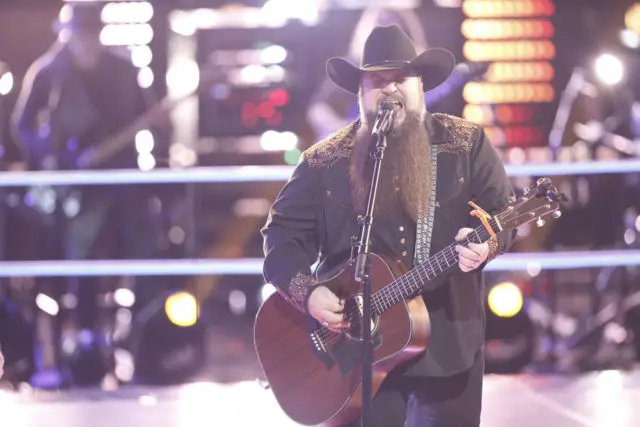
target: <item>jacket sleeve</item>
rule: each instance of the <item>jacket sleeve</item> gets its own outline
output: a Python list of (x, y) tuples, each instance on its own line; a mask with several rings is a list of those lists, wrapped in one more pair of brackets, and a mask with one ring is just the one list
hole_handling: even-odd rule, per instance
[(12, 116), (12, 132), (23, 154), (29, 158), (33, 156), (42, 157), (45, 151), (51, 148), (46, 145), (45, 140), (39, 136), (37, 126), (36, 119), (40, 110), (46, 107), (48, 101), (49, 91), (44, 72), (38, 63), (34, 63), (29, 69), (24, 78), (21, 88)]
[(305, 312), (307, 299), (312, 289), (317, 285), (317, 281), (311, 273), (311, 266), (316, 262), (319, 252), (319, 246), (317, 234), (318, 217), (316, 204), (319, 200), (319, 170), (310, 167), (304, 157), (294, 170), (290, 178), (278, 195), (271, 208), (266, 224), (261, 230), (265, 257), (263, 271), (265, 280), (273, 285), (298, 309)]
[[(503, 163), (484, 130), (480, 130), (480, 134), (470, 153), (470, 161), (472, 190), (472, 200), (488, 213), (492, 215), (504, 207), (508, 202), (510, 197), (515, 196), (511, 182), (508, 177)], [(488, 241), (490, 251), (488, 259), (481, 267), (482, 269), (489, 262), (498, 256), (510, 250), (515, 241), (517, 230), (506, 230), (496, 233), (496, 237)], [(472, 218), (472, 228), (482, 225), (477, 218)]]

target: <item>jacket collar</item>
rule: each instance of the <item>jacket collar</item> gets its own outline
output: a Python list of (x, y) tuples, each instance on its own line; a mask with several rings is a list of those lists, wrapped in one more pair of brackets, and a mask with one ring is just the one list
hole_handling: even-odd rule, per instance
[(431, 144), (440, 144), (449, 142), (453, 142), (455, 139), (453, 135), (448, 128), (443, 122), (439, 120), (437, 116), (431, 113), (426, 112), (425, 119), (425, 126), (431, 139)]

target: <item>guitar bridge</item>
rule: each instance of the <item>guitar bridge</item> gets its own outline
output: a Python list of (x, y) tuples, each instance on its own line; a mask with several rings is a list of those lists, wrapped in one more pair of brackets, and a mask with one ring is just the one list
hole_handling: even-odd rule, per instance
[(326, 348), (323, 342), (316, 331), (315, 331), (310, 334), (311, 341), (315, 351), (321, 351), (327, 353)]
[(310, 333), (310, 338), (313, 350), (316, 356), (323, 363), (327, 369), (331, 369), (335, 363), (333, 359), (327, 350), (327, 348), (324, 342), (316, 330)]

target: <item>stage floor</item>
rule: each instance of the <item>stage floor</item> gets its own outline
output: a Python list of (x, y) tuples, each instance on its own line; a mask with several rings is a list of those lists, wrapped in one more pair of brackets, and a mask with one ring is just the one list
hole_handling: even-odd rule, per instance
[[(129, 387), (113, 392), (87, 390), (59, 393), (32, 392), (0, 394), (0, 427), (128, 427), (151, 426), (155, 427), (270, 426), (286, 427), (295, 425), (282, 414), (271, 394), (254, 381), (231, 384), (197, 383), (177, 387), (153, 389)], [(624, 427), (637, 426), (640, 419), (640, 372), (626, 373), (615, 371), (605, 371), (575, 376), (486, 376), (483, 426), (498, 427), (539, 427), (544, 425), (556, 427), (607, 426)]]

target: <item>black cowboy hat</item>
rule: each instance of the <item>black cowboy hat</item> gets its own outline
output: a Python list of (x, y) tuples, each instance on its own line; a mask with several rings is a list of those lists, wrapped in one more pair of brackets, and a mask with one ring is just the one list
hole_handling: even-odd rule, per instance
[(104, 4), (99, 2), (82, 1), (80, 2), (70, 2), (66, 3), (67, 8), (62, 11), (59, 18), (54, 23), (54, 31), (59, 32), (66, 29), (75, 32), (95, 32), (99, 31), (103, 28), (103, 24), (101, 14)]
[(361, 66), (357, 67), (345, 59), (337, 57), (331, 58), (326, 63), (327, 76), (339, 87), (353, 94), (358, 94), (361, 76), (364, 72), (404, 68), (409, 67), (415, 71), (422, 79), (424, 92), (430, 90), (440, 85), (449, 77), (455, 65), (455, 59), (452, 53), (444, 49), (438, 48), (430, 48), (417, 56), (414, 44), (398, 25), (376, 26), (365, 42), (364, 50), (361, 60)]

